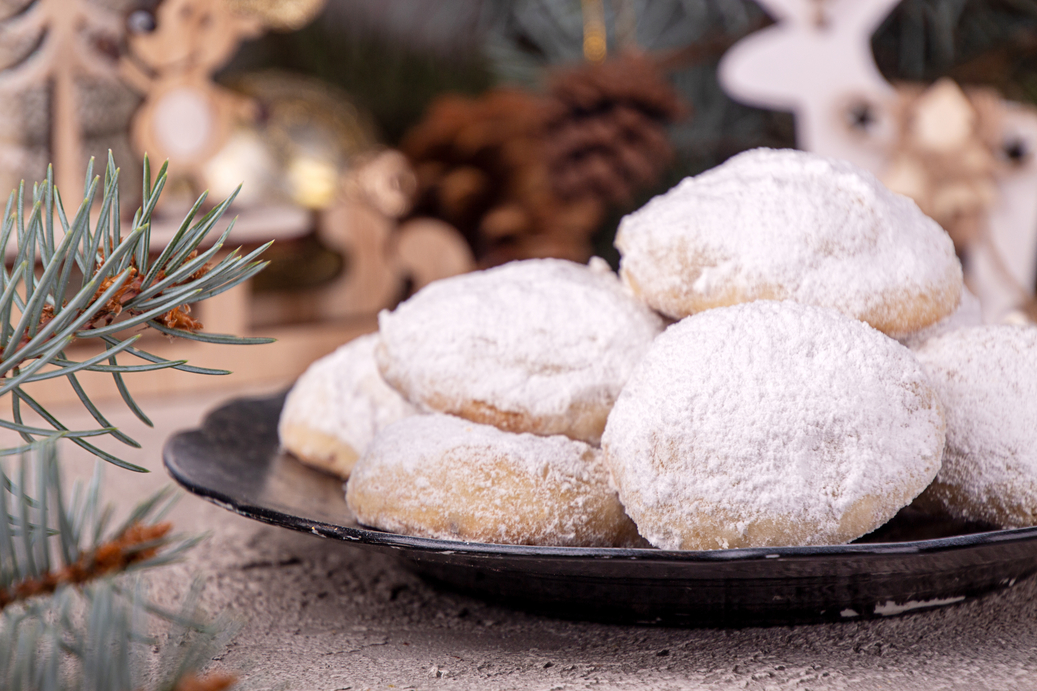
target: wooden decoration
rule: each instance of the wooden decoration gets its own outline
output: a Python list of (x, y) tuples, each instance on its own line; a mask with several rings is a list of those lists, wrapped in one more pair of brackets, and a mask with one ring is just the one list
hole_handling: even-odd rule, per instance
[[(420, 217), (398, 223), (411, 209), (417, 188), (416, 177), (405, 156), (393, 149), (373, 156), (365, 163), (361, 163), (345, 180), (343, 200), (326, 212), (321, 225), (321, 237), (332, 247), (343, 250), (352, 267), (373, 273), (377, 270), (380, 278), (363, 281), (361, 276), (345, 277), (340, 291), (329, 290), (333, 303), (327, 309), (341, 313), (374, 312), (394, 304), (408, 280), (413, 291), (433, 281), (473, 270), (476, 264), (467, 243), (456, 229), (442, 221)], [(384, 287), (378, 292), (360, 286), (380, 285)], [(368, 225), (358, 221), (366, 217)]]
[[(883, 164), (882, 151), (875, 140), (892, 137), (884, 116), (895, 97), (893, 88), (883, 77), (875, 64), (870, 45), (870, 35), (901, 0), (756, 0), (776, 20), (776, 24), (751, 34), (737, 43), (723, 55), (718, 68), (718, 76), (724, 90), (737, 100), (757, 107), (795, 111), (797, 140), (800, 148), (855, 162), (872, 171)], [(860, 128), (860, 119), (868, 120), (865, 128)]]
[(411, 289), (415, 291), (436, 280), (470, 271), (475, 268), (474, 259), (469, 248), (455, 228), (440, 220), (431, 218), (416, 218), (403, 222), (397, 229), (395, 251), (399, 269), (409, 280)]
[(925, 213), (939, 222), (951, 236), (959, 255), (979, 237), (983, 215), (997, 198), (995, 178), (997, 162), (984, 137), (994, 124), (988, 115), (995, 112), (996, 97), (986, 91), (973, 93), (973, 100), (952, 80), (944, 79), (927, 89), (917, 86), (905, 86), (899, 90), (898, 136), (887, 164), (879, 177), (889, 189), (913, 198)]
[[(237, 185), (242, 170), (253, 174), (250, 183), (273, 177), (287, 192), (278, 199), (259, 183), (260, 195), (239, 197), (238, 221), (227, 245), (257, 246), (269, 240), (299, 237), (316, 227), (322, 243), (346, 256), (346, 270), (332, 282), (298, 294), (256, 295), (244, 284), (205, 302), (196, 316), (208, 332), (273, 336), (278, 342), (268, 346), (232, 348), (179, 340), (149, 344), (150, 352), (208, 367), (231, 367), (236, 373), (229, 377), (185, 377), (170, 371), (148, 373), (134, 380), (136, 393), (159, 393), (203, 387), (252, 385), (271, 380), (286, 381), (345, 341), (376, 328), (376, 312), (431, 281), (475, 268), (471, 252), (457, 230), (444, 222), (420, 217), (399, 222), (412, 208), (417, 180), (405, 158), (397, 152), (383, 152), (358, 161), (352, 158), (373, 145), (373, 133), (361, 114), (322, 86), (291, 78), (256, 77), (238, 93), (214, 84), (212, 77), (243, 41), (269, 29), (298, 29), (322, 7), (323, 0), (161, 0), (129, 13), (110, 11), (87, 0), (35, 0), (23, 11), (0, 23), (0, 95), (48, 84), (53, 113), (50, 136), (58, 181), (68, 209), (83, 186), (84, 150), (78, 99), (85, 79), (106, 80), (118, 86), (128, 83), (144, 98), (132, 122), (131, 135), (138, 154), (147, 152), (154, 164), (168, 158), (171, 183), (162, 197), (197, 194), (219, 175)], [(152, 246), (159, 249), (176, 229), (181, 216), (170, 213), (153, 221)], [(45, 404), (66, 400), (76, 395), (58, 381), (34, 385), (34, 392)], [(320, 155), (334, 149), (337, 157), (307, 156), (303, 144), (313, 145), (314, 137), (296, 135), (303, 125), (327, 134), (335, 145), (317, 144)], [(85, 373), (80, 380), (92, 396), (111, 396), (110, 378)], [(277, 103), (264, 102), (267, 119), (258, 127), (256, 104), (266, 96)], [(0, 138), (0, 159), (11, 156)]]
[(118, 79), (118, 67), (111, 53), (121, 34), (121, 13), (86, 0), (34, 0), (23, 11), (2, 22), (4, 41), (8, 46), (25, 46), (24, 50), (13, 50), (0, 75), (0, 94), (9, 99), (18, 93), (36, 86), (49, 85), (50, 107), (50, 154), (59, 188), (65, 192), (67, 202), (77, 206), (83, 186), (84, 154), (79, 112), (77, 80), (86, 79), (113, 82)]
[(964, 256), (967, 283), (980, 298), (986, 320), (997, 321), (1015, 307), (1033, 298), (1037, 275), (1037, 109), (1008, 102), (985, 90), (964, 91), (947, 80), (927, 88), (916, 85), (893, 86), (880, 75), (871, 52), (870, 36), (900, 0), (757, 0), (778, 23), (744, 37), (723, 56), (718, 70), (722, 86), (732, 97), (751, 105), (795, 112), (798, 146), (823, 155), (848, 160), (878, 175), (894, 188), (913, 197), (925, 211), (944, 224)]
[(983, 304), (984, 316), (988, 321), (1001, 320), (1007, 314), (1020, 309), (1030, 323), (1037, 323), (1037, 310), (1034, 306), (1034, 291), (1037, 280), (1037, 158), (1037, 108), (1008, 101), (998, 100), (992, 126), (997, 133), (998, 145), (995, 150), (999, 163), (996, 179), (998, 198), (988, 209), (985, 221), (985, 231), (970, 249), (967, 276), (973, 289)]
[(279, 26), (286, 22), (300, 25), (322, 8), (322, 0), (286, 3), (295, 9), (288, 13), (278, 3), (232, 2), (225, 0), (163, 0), (154, 11), (140, 9), (131, 13), (127, 20), (128, 55), (120, 62), (123, 79), (143, 94), (145, 100), (133, 121), (132, 139), (140, 155), (147, 153), (155, 160), (169, 160), (171, 175), (186, 180), (193, 195), (203, 190), (201, 169), (227, 142), (236, 122), (248, 122), (258, 114), (252, 101), (213, 82), (213, 75), (236, 51), (241, 41), (258, 36), (269, 26)]
[(256, 296), (256, 314), (266, 321), (276, 323), (318, 318), (334, 320), (374, 314), (384, 308), (391, 308), (409, 285), (412, 291), (434, 280), (473, 270), (475, 263), (468, 245), (457, 230), (444, 222), (426, 218), (416, 218), (400, 224), (399, 219), (410, 211), (417, 185), (414, 173), (405, 157), (397, 151), (389, 150), (375, 155), (357, 165), (345, 178), (340, 201), (321, 213), (318, 230), (321, 243), (345, 257), (345, 267), (340, 276), (329, 283), (312, 289)]

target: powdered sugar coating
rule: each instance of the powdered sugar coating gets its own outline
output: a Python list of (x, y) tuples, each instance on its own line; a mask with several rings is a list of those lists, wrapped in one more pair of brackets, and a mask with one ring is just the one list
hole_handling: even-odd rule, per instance
[(584, 443), (561, 436), (544, 437), (530, 434), (514, 434), (447, 415), (433, 414), (405, 419), (383, 430), (357, 464), (347, 487), (347, 501), (360, 523), (396, 532), (443, 539), (514, 544), (582, 546), (620, 546), (634, 544), (639, 540), (635, 526), (625, 514), (600, 459), (600, 451)]
[(658, 547), (670, 549), (711, 549), (732, 547), (833, 544), (849, 541), (880, 526), (926, 487), (939, 468), (944, 436), (940, 406), (921, 368), (906, 348), (862, 323), (831, 310), (787, 302), (763, 301), (703, 312), (669, 327), (655, 342), (614, 406), (603, 439), (603, 450), (623, 504), (645, 538)]
[(385, 383), (378, 371), (373, 352), (379, 340), (378, 334), (368, 334), (357, 338), (313, 363), (295, 383), (288, 395), (281, 413), (278, 429), (282, 446), (304, 461), (347, 478), (356, 460), (381, 428), (404, 417), (416, 414), (418, 410)]
[(950, 332), (926, 341), (916, 352), (945, 408), (947, 423), (947, 438), (943, 467), (932, 485), (919, 499), (919, 505), (940, 508), (958, 517), (989, 522), (1004, 527), (1023, 527), (1037, 524), (1037, 328), (1029, 326), (988, 325)]
[(541, 259), (515, 262), (489, 270), (453, 277), (430, 284), (392, 312), (382, 312), (379, 317), (382, 345), (376, 354), (384, 378), (413, 401), (434, 410), (497, 426), (508, 431), (564, 435), (597, 444), (608, 412), (627, 378), (663, 325), (661, 318), (625, 291), (615, 275), (565, 260)]
[(890, 192), (870, 174), (850, 164), (799, 151), (758, 149), (739, 154), (720, 166), (681, 183), (622, 220), (615, 243), (622, 255), (620, 276), (654, 308), (676, 319), (707, 309), (760, 299), (792, 300), (832, 308), (865, 321), (891, 336), (901, 336), (936, 322), (957, 307), (963, 276), (949, 236), (908, 198)]

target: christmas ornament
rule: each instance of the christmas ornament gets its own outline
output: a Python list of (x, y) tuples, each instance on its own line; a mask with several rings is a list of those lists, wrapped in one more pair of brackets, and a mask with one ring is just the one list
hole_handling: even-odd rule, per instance
[(353, 104), (347, 94), (317, 79), (286, 72), (268, 71), (248, 75), (229, 83), (234, 92), (251, 100), (261, 115), (256, 121), (239, 125), (223, 148), (201, 166), (200, 175), (206, 186), (215, 195), (222, 189), (231, 191), (244, 182), (239, 198), (244, 203), (290, 203), (310, 209), (324, 209), (336, 202), (342, 176), (353, 164), (354, 159), (378, 149), (378, 141), (372, 118)]
[(743, 103), (776, 110), (795, 111), (797, 143), (802, 149), (852, 161), (870, 170), (876, 170), (883, 163), (882, 148), (876, 144), (893, 136), (888, 128), (887, 113), (895, 91), (877, 70), (870, 46), (870, 36), (900, 0), (757, 0), (758, 4), (777, 21), (774, 25), (748, 35), (725, 53), (718, 66), (718, 79), (727, 93)]
[(204, 189), (202, 166), (226, 145), (238, 123), (254, 121), (260, 114), (253, 101), (214, 83), (213, 75), (234, 53), (242, 41), (259, 36), (266, 28), (295, 28), (313, 17), (323, 4), (323, 0), (297, 0), (291, 3), (217, 0), (164, 0), (152, 9), (143, 8), (132, 11), (126, 19), (126, 37), (128, 52), (121, 61), (121, 77), (144, 96), (144, 101), (134, 118), (131, 134), (135, 146), (141, 155), (146, 152), (157, 160), (169, 160), (171, 173), (183, 183), (191, 197)]
[(472, 270), (475, 263), (468, 245), (455, 228), (439, 219), (415, 217), (400, 221), (412, 208), (417, 187), (417, 178), (407, 158), (393, 149), (361, 156), (344, 176), (334, 202), (319, 214), (318, 236), (324, 246), (343, 257), (343, 270), (332, 280), (307, 289), (258, 294), (256, 312), (264, 322), (271, 324), (321, 319), (330, 320), (376, 314), (381, 309), (393, 307), (400, 298), (432, 281)]
[(998, 130), (999, 97), (990, 89), (971, 89), (966, 93), (951, 79), (942, 79), (929, 88), (909, 84), (898, 88), (897, 108), (894, 114), (896, 137), (889, 159), (879, 178), (892, 190), (913, 198), (924, 212), (942, 225), (954, 242), (960, 256), (978, 239), (986, 212), (997, 199), (996, 177), (1002, 164), (1012, 165), (1011, 160), (998, 160), (997, 151), (1001, 143), (996, 137)]

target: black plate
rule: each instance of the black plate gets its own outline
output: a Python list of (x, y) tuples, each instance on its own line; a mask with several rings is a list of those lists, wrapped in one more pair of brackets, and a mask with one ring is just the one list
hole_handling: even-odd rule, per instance
[(946, 605), (1009, 586), (1037, 572), (1037, 528), (985, 531), (982, 526), (934, 520), (907, 508), (881, 530), (851, 545), (693, 551), (516, 546), (442, 541), (359, 528), (345, 504), (340, 480), (305, 467), (278, 449), (276, 426), (284, 396), (235, 400), (207, 415), (201, 428), (173, 435), (164, 449), (164, 463), (174, 478), (188, 490), (241, 515), (268, 523), (383, 550), (393, 550), (421, 574), (467, 592), (558, 615), (631, 622), (660, 622), (690, 625), (739, 625), (880, 617)]

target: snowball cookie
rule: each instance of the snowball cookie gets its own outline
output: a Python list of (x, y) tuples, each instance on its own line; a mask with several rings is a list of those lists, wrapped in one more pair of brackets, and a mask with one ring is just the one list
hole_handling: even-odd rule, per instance
[(281, 445), (303, 462), (344, 478), (348, 477), (356, 460), (364, 451), (377, 431), (389, 424), (419, 411), (383, 382), (373, 356), (378, 334), (370, 334), (358, 338), (342, 346), (331, 354), (314, 362), (297, 381), (287, 396), (280, 418), (278, 429)]
[(614, 243), (622, 256), (620, 273), (625, 282), (654, 308), (676, 319), (707, 309), (761, 299), (789, 300), (833, 308), (859, 319), (894, 337), (916, 331), (941, 319), (958, 306), (963, 274), (949, 237), (936, 222), (924, 215), (913, 201), (888, 191), (874, 176), (848, 163), (793, 150), (757, 149), (738, 155), (720, 166), (683, 182), (622, 220)]
[(638, 544), (637, 531), (620, 504), (596, 448), (565, 437), (509, 433), (447, 415), (436, 414), (407, 418), (382, 430), (359, 461), (347, 486), (346, 500), (360, 523), (394, 532), (441, 539), (514, 544), (576, 546), (622, 546)]
[(393, 311), (379, 314), (382, 343), (375, 354), (385, 380), (416, 404), (509, 431), (546, 435), (561, 434), (597, 445), (613, 401), (654, 337), (662, 331), (662, 319), (626, 292), (604, 261), (590, 267), (558, 259), (536, 259), (510, 263), (490, 270), (453, 277), (430, 284)]
[(933, 483), (916, 502), (921, 508), (940, 509), (960, 518), (987, 522), (1006, 527), (1037, 526), (1037, 327), (990, 325), (954, 331), (929, 340), (915, 351), (943, 404), (947, 421), (947, 435), (943, 466)]
[(982, 310), (980, 301), (967, 287), (963, 286), (959, 305), (954, 312), (932, 325), (921, 330), (897, 339), (903, 344), (913, 349), (920, 347), (927, 340), (954, 330), (983, 325)]
[(944, 442), (944, 424), (939, 403), (912, 352), (863, 323), (828, 309), (787, 302), (761, 301), (702, 313), (669, 327), (656, 341), (615, 404), (603, 437), (603, 451), (621, 500), (643, 537), (664, 549), (702, 549), (843, 543), (869, 532), (884, 523), (925, 488), (938, 471)]

